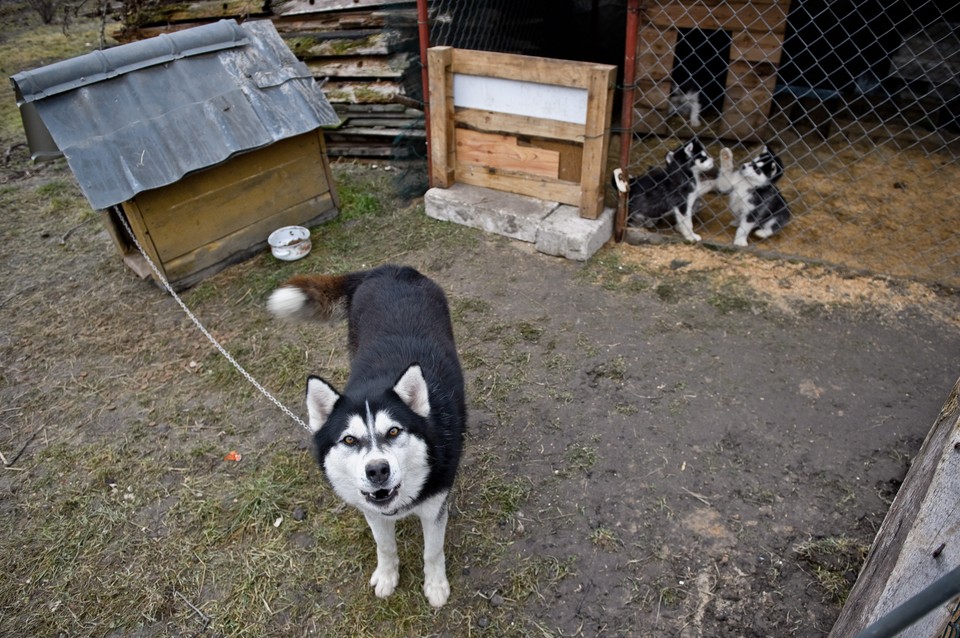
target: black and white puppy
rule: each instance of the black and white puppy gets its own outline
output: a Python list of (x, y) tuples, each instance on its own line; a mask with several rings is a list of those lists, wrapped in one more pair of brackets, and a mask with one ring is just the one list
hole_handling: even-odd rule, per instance
[(734, 245), (747, 247), (749, 234), (754, 233), (761, 238), (768, 238), (781, 229), (790, 221), (791, 215), (787, 202), (775, 183), (784, 175), (784, 166), (779, 157), (765, 145), (757, 156), (734, 170), (733, 165), (733, 152), (728, 148), (723, 148), (720, 153), (720, 169), (714, 185), (715, 190), (728, 194), (730, 209), (734, 216), (737, 229)]
[(701, 185), (701, 174), (713, 168), (714, 162), (698, 139), (694, 138), (676, 149), (667, 153), (664, 167), (655, 167), (640, 176), (625, 180), (621, 169), (614, 169), (613, 186), (628, 194), (628, 225), (652, 227), (658, 221), (663, 219), (672, 220), (675, 226), (687, 241), (699, 242), (702, 238), (693, 231), (693, 216), (699, 199), (705, 190)]
[(424, 539), (424, 593), (431, 605), (438, 608), (445, 604), (450, 592), (445, 566), (444, 543), (450, 494), (461, 455), (466, 419), (464, 380), (456, 349), (446, 296), (437, 284), (412, 268), (389, 265), (344, 275), (303, 275), (294, 277), (271, 294), (267, 308), (276, 316), (295, 319), (331, 319), (340, 308), (347, 312), (351, 371), (342, 393), (320, 377), (308, 377), (306, 399), (317, 459), (336, 495), (362, 511), (376, 540), (378, 563), (369, 583), (379, 598), (392, 594), (399, 580), (395, 522), (414, 513), (421, 519)]

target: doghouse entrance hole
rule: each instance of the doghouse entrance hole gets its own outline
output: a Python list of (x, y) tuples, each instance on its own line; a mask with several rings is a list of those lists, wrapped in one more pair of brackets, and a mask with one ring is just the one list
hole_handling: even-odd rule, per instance
[(674, 61), (671, 76), (674, 89), (685, 92), (695, 90), (700, 93), (702, 111), (714, 114), (722, 114), (724, 103), (726, 78), (729, 67), (729, 58), (732, 39), (730, 31), (693, 28), (678, 29), (678, 35), (674, 51)]

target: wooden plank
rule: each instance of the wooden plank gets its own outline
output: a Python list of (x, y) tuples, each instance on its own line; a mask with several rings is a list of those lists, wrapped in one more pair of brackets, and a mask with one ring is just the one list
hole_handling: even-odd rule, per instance
[(638, 34), (636, 62), (636, 70), (637, 76), (644, 76), (659, 80), (670, 76), (673, 65), (674, 52), (678, 34), (675, 29), (662, 29), (648, 25), (639, 29)]
[(330, 190), (325, 173), (322, 154), (315, 133), (310, 133), (280, 141), (263, 149), (237, 156), (220, 165), (189, 175), (173, 185), (140, 193), (136, 198), (146, 227), (164, 263), (254, 223), (258, 219), (275, 211), (284, 210)]
[(333, 56), (353, 56), (368, 55), (385, 56), (393, 53), (395, 49), (387, 32), (382, 30), (365, 29), (348, 31), (322, 32), (309, 31), (283, 35), (284, 42), (299, 59), (304, 60), (316, 57)]
[(577, 124), (546, 120), (525, 116), (474, 109), (461, 109), (457, 108), (453, 116), (455, 123), (486, 131), (508, 134), (528, 135), (534, 137), (542, 137), (568, 141), (582, 143), (584, 138), (584, 127)]
[(416, 10), (415, 5), (408, 9), (401, 8), (372, 11), (341, 11), (329, 13), (322, 13), (304, 14), (284, 16), (274, 13), (272, 20), (279, 33), (288, 34), (322, 30), (376, 29), (381, 30), (385, 28), (389, 22), (392, 27), (405, 27), (416, 28)]
[(583, 144), (561, 140), (552, 140), (536, 138), (532, 138), (528, 141), (521, 140), (521, 145), (529, 145), (553, 151), (559, 154), (559, 164), (558, 179), (562, 181), (578, 182), (582, 173), (583, 153)]
[(660, 27), (680, 28), (719, 29), (731, 31), (752, 30), (775, 32), (782, 33), (785, 29), (789, 2), (763, 5), (749, 2), (737, 3), (730, 2), (712, 6), (702, 2), (672, 2), (665, 5), (651, 6), (646, 9), (646, 17), (649, 22)]
[(405, 4), (415, 5), (415, 1), (405, 2), (394, 0), (323, 0), (319, 3), (315, 0), (273, 0), (272, 4), (273, 14), (279, 16), (294, 16), (346, 10), (356, 10), (360, 8), (379, 9), (390, 5)]
[(425, 133), (422, 129), (411, 127), (402, 128), (384, 127), (375, 127), (350, 126), (338, 129), (335, 133), (330, 133), (331, 137), (338, 135), (358, 135), (382, 137), (390, 139), (401, 137), (423, 139), (426, 137)]
[(166, 276), (161, 258), (154, 243), (152, 234), (144, 221), (142, 212), (137, 200), (129, 200), (122, 203), (121, 206), (129, 224), (137, 240), (144, 252), (163, 274)]
[(530, 176), (508, 175), (493, 173), (481, 167), (469, 165), (462, 165), (458, 163), (456, 169), (457, 182), (489, 188), (534, 197), (548, 201), (555, 201), (575, 206), (580, 206), (580, 184), (555, 181)]
[(454, 116), (452, 78), (453, 55), (454, 51), (451, 47), (433, 47), (428, 50), (428, 80), (430, 100), (429, 120), (430, 132), (430, 149), (431, 167), (430, 184), (437, 187), (448, 188), (454, 183), (456, 158), (453, 136), (454, 128)]
[(645, 78), (638, 78), (635, 83), (637, 89), (635, 92), (635, 105), (644, 106), (649, 108), (660, 109), (665, 111), (670, 108), (669, 100), (672, 90), (672, 82), (668, 79), (657, 81)]
[(273, 230), (282, 226), (316, 224), (333, 218), (338, 213), (329, 192), (301, 202), (272, 214), (255, 219), (250, 224), (236, 229), (230, 233), (199, 245), (196, 249), (172, 259), (165, 264), (166, 275), (170, 281), (183, 285), (192, 274), (199, 273), (209, 277), (209, 269), (219, 265), (221, 269), (232, 263), (236, 263), (266, 248), (266, 239)]
[(783, 38), (782, 33), (747, 31), (740, 31), (733, 34), (731, 40), (730, 59), (741, 59), (752, 62), (765, 61), (775, 65), (779, 64), (782, 48)]
[(452, 72), (462, 74), (534, 82), (586, 89), (589, 85), (589, 73), (594, 64), (583, 62), (576, 62), (529, 56), (522, 56), (522, 63), (516, 55), (472, 50), (454, 49)]
[(195, 0), (190, 2), (150, 5), (144, 4), (137, 15), (139, 25), (164, 25), (168, 23), (187, 21), (212, 20), (242, 16), (254, 16), (267, 15), (269, 11), (268, 2), (264, 0)]
[(404, 91), (400, 83), (376, 80), (368, 81), (354, 79), (344, 80), (333, 79), (325, 83), (323, 87), (324, 94), (331, 104), (343, 103), (362, 104), (379, 104), (394, 103), (399, 98), (404, 97)]
[(588, 88), (588, 114), (585, 130), (585, 139), (583, 147), (583, 156), (580, 180), (581, 194), (579, 205), (581, 218), (597, 219), (603, 211), (604, 187), (604, 170), (606, 165), (612, 110), (613, 93), (615, 86), (615, 68), (594, 67), (590, 74), (590, 80)]
[(487, 167), (497, 172), (505, 172), (513, 174), (528, 174), (556, 180), (559, 176), (560, 153), (532, 146), (521, 146), (516, 136), (480, 132), (467, 129), (455, 129), (456, 156), (458, 164)]
[[(960, 508), (960, 473), (956, 470), (960, 451), (960, 408), (958, 404), (959, 380), (952, 391), (913, 462), (875, 538), (874, 542), (847, 601), (830, 633), (828, 638), (849, 638), (960, 565), (960, 525), (956, 516)], [(942, 605), (910, 627), (908, 635), (930, 637), (943, 635), (956, 600), (949, 605)]]
[(313, 58), (305, 61), (312, 75), (317, 77), (336, 78), (366, 78), (399, 79), (404, 77), (414, 60), (413, 54), (401, 53), (387, 56), (354, 56), (331, 58)]

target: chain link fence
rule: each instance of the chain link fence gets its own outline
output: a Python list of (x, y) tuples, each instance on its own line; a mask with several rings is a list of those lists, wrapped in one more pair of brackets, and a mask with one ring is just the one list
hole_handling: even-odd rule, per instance
[[(615, 128), (624, 144), (622, 155), (610, 161), (633, 177), (664, 164), (666, 153), (694, 137), (701, 140), (716, 163), (723, 147), (731, 150), (735, 167), (757, 156), (765, 144), (778, 155), (785, 169), (777, 184), (791, 212), (791, 223), (769, 238), (751, 237), (749, 251), (796, 258), (955, 287), (960, 285), (960, 70), (960, 2), (925, 0), (909, 3), (898, 0), (719, 0), (708, 2), (653, 0), (484, 1), (430, 0), (430, 44), (612, 63), (635, 73), (622, 79), (621, 126)], [(736, 232), (730, 199), (724, 193), (706, 192), (699, 203), (693, 227), (706, 243), (731, 246)], [(683, 238), (666, 220), (655, 226), (657, 236)]]
[[(785, 229), (767, 239), (750, 238), (754, 250), (847, 266), (853, 269), (960, 286), (960, 166), (957, 161), (960, 150), (960, 10), (957, 3), (850, 1), (737, 2), (645, 2), (637, 21), (636, 76), (625, 84), (633, 88), (632, 133), (627, 170), (632, 176), (664, 162), (665, 153), (696, 134), (716, 159), (724, 146), (732, 150), (735, 166), (755, 157), (766, 144), (784, 162), (784, 176), (777, 182), (793, 217)], [(730, 245), (735, 232), (731, 201), (724, 193), (706, 193), (694, 227), (706, 242)]]

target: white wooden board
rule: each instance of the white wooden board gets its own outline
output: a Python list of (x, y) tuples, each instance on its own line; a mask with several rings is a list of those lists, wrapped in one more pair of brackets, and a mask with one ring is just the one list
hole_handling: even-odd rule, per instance
[(453, 73), (453, 101), (455, 107), (469, 108), (554, 120), (582, 125), (586, 123), (588, 90), (584, 89), (498, 78), (477, 76)]

